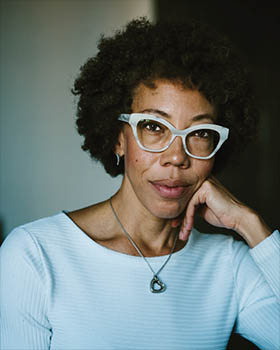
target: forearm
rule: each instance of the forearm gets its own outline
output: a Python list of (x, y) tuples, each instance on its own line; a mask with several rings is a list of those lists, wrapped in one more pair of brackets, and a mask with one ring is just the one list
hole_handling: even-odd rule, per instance
[(269, 236), (271, 235), (272, 231), (266, 224), (263, 220), (256, 212), (249, 208), (246, 207), (242, 209), (241, 219), (237, 228), (236, 227), (236, 232), (244, 238), (250, 248), (253, 248)]

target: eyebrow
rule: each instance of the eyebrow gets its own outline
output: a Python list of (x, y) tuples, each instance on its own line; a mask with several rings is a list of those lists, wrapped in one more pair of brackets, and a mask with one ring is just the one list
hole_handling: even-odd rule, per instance
[[(214, 122), (216, 121), (216, 119), (214, 115), (207, 113), (202, 113), (204, 114), (200, 114), (195, 116), (190, 120), (193, 122), (202, 121), (200, 120), (208, 119)], [(171, 116), (167, 113), (163, 111), (156, 109), (145, 109), (139, 112), (140, 113), (148, 113), (157, 114), (163, 117), (167, 118), (171, 118)]]

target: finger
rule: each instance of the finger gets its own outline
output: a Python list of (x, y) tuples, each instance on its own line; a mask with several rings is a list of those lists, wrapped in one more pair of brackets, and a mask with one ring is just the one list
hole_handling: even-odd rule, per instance
[(198, 201), (196, 197), (196, 196), (192, 198), (187, 207), (186, 214), (185, 212), (185, 217), (183, 221), (179, 235), (179, 238), (184, 241), (187, 240), (191, 232), (194, 222), (194, 220), (195, 212)]
[(187, 241), (189, 236), (191, 232), (192, 227), (182, 226), (179, 234), (179, 239), (183, 241)]
[(181, 226), (181, 229), (179, 235), (179, 239), (185, 241), (187, 240), (191, 232), (193, 225), (193, 221), (190, 221), (189, 219), (189, 221)]

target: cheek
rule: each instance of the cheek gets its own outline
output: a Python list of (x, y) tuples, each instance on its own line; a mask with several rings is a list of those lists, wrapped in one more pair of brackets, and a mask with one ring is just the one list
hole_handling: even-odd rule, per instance
[(125, 165), (127, 169), (128, 170), (134, 167), (135, 167), (135, 170), (139, 168), (140, 168), (144, 171), (145, 168), (149, 168), (153, 162), (154, 162), (156, 157), (152, 153), (142, 150), (138, 145), (133, 135), (129, 135), (126, 139), (125, 148), (124, 159), (125, 157)]
[(196, 169), (196, 172), (199, 178), (203, 181), (210, 175), (213, 168), (214, 163), (214, 159), (209, 159), (211, 160), (195, 160), (194, 169)]
[(125, 161), (127, 168), (129, 168), (133, 170), (133, 168), (137, 171), (141, 170), (143, 172), (146, 170), (150, 169), (152, 165), (155, 161), (155, 157), (153, 157), (153, 155), (146, 152), (142, 150), (138, 148), (134, 149), (130, 149), (126, 152)]

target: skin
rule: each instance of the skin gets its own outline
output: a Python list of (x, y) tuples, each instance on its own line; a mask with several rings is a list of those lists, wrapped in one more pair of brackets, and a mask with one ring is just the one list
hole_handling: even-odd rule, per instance
[[(272, 233), (257, 213), (240, 202), (223, 187), (211, 174), (215, 159), (204, 160), (194, 159), (185, 153), (181, 139), (177, 137), (166, 151), (156, 153), (148, 152), (141, 149), (138, 145), (129, 124), (125, 123), (114, 151), (125, 158), (125, 172), (120, 190), (112, 198), (112, 204), (121, 222), (132, 237), (145, 256), (156, 256), (169, 254), (174, 242), (175, 234), (181, 226), (180, 235), (174, 251), (180, 250), (185, 245), (193, 225), (194, 216), (197, 211), (211, 225), (233, 229), (243, 237), (252, 248)], [(202, 94), (195, 90), (186, 89), (179, 83), (161, 80), (157, 80), (153, 89), (141, 83), (135, 91), (132, 107), (133, 113), (149, 113), (164, 118), (177, 128), (182, 129), (192, 126), (205, 123), (215, 123), (215, 109)], [(93, 206), (69, 213), (70, 218), (92, 239), (108, 248), (127, 254), (139, 255), (123, 233), (112, 212), (108, 200)]]
[[(179, 216), (185, 208), (193, 194), (201, 185), (209, 175), (212, 169), (214, 163), (214, 159), (206, 160), (200, 160), (189, 157), (185, 152), (180, 138), (176, 138), (166, 151), (157, 153), (148, 152), (141, 149), (137, 144), (131, 128), (128, 124), (125, 124), (121, 134), (117, 151), (120, 155), (125, 157), (125, 174), (123, 184), (121, 190), (125, 192), (126, 196), (131, 200), (137, 201), (146, 211), (145, 215), (165, 219), (169, 219)], [(175, 85), (168, 82), (159, 82), (156, 89), (150, 89), (144, 85), (140, 85), (135, 94), (132, 108), (133, 112), (142, 112), (149, 113), (164, 118), (177, 128), (182, 129), (203, 123), (213, 123), (215, 119), (215, 110), (199, 92), (190, 90), (185, 90), (179, 85)], [(161, 196), (151, 183), (162, 185), (181, 185), (186, 188), (183, 194), (174, 199)]]
[[(121, 188), (117, 196), (113, 198), (113, 204), (122, 222), (122, 211), (126, 221), (126, 229), (144, 252), (150, 255), (157, 255), (170, 252), (175, 236), (171, 219), (179, 217), (185, 210), (188, 203), (193, 195), (207, 178), (211, 172), (215, 159), (205, 160), (200, 160), (189, 157), (184, 150), (181, 139), (176, 138), (167, 150), (157, 153), (153, 153), (142, 150), (137, 143), (130, 126), (125, 124), (115, 151), (125, 158), (125, 174)], [(215, 119), (215, 111), (212, 105), (197, 91), (184, 89), (180, 84), (176, 84), (165, 81), (157, 81), (155, 90), (142, 84), (136, 90), (132, 106), (132, 111), (152, 114), (164, 118), (177, 128), (182, 129), (203, 123), (213, 123)], [(167, 186), (172, 187), (179, 185), (184, 190), (174, 199), (161, 193), (157, 188)], [(128, 221), (129, 215), (124, 213), (132, 211), (133, 222)], [(183, 246), (186, 242), (179, 242), (177, 248)], [(126, 202), (129, 208), (124, 208)], [(137, 212), (137, 218), (135, 218), (135, 212)]]

